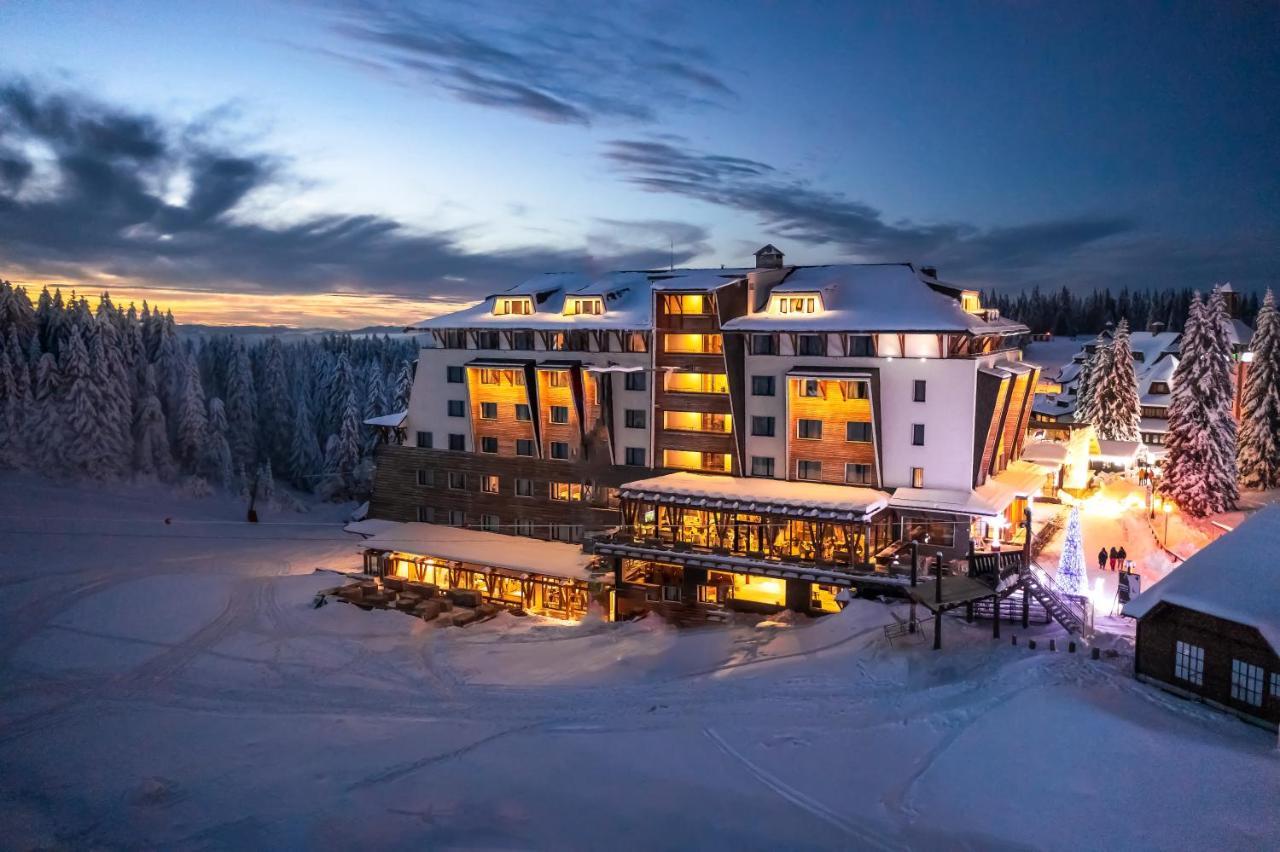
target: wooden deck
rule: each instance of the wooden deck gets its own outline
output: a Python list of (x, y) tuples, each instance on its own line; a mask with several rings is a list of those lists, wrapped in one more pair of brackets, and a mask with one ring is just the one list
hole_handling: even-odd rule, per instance
[(941, 581), (941, 600), (939, 600), (936, 577), (921, 581), (917, 586), (908, 588), (908, 594), (911, 599), (935, 613), (953, 608), (959, 605), (994, 596), (996, 592), (990, 585), (966, 576), (942, 576)]

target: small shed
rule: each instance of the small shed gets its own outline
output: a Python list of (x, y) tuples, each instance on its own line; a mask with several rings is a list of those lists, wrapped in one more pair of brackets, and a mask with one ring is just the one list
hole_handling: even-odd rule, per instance
[(1138, 678), (1184, 696), (1197, 698), (1263, 726), (1275, 728), (1280, 724), (1280, 505), (1271, 505), (1257, 512), (1234, 531), (1213, 542), (1124, 607), (1124, 614), (1138, 619), (1135, 672)]

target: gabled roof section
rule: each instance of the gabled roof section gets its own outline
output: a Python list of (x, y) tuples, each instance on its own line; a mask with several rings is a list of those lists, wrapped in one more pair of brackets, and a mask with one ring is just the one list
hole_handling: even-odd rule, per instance
[(1280, 651), (1280, 571), (1276, 567), (1275, 554), (1280, 552), (1280, 505), (1273, 504), (1260, 510), (1233, 531), (1219, 538), (1188, 559), (1162, 580), (1125, 606), (1123, 614), (1137, 618), (1145, 617), (1160, 603), (1175, 605), (1256, 628), (1276, 651)]
[(783, 314), (766, 311), (754, 313), (725, 323), (725, 330), (820, 330), (858, 332), (958, 332), (1012, 334), (1028, 331), (1024, 325), (1007, 320), (987, 321), (964, 311), (956, 300), (935, 290), (922, 280), (912, 266), (906, 263), (888, 263), (796, 267), (770, 292), (822, 292), (825, 310), (814, 314)]

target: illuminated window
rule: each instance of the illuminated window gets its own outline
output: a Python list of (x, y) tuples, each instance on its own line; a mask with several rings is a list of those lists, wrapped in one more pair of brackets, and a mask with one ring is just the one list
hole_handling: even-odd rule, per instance
[(706, 315), (710, 313), (710, 301), (704, 294), (664, 294), (663, 299), (664, 310), (669, 315)]
[(723, 352), (723, 340), (721, 334), (696, 334), (690, 333), (672, 334), (668, 333), (663, 336), (665, 351), (669, 353), (698, 354), (719, 354)]
[(498, 406), (496, 402), (480, 402), (480, 418), (488, 420), (496, 420), (498, 417)]
[(480, 369), (478, 372), (478, 380), (481, 385), (496, 385), (500, 384), (502, 371), (495, 369)]
[(686, 393), (713, 393), (722, 394), (728, 392), (726, 375), (721, 373), (668, 373), (666, 383), (666, 390), (671, 392)]
[(1204, 661), (1204, 648), (1177, 640), (1175, 648), (1175, 667), (1174, 674), (1175, 678), (1197, 685), (1203, 685)]
[(812, 296), (785, 296), (777, 298), (777, 306), (780, 313), (787, 314), (795, 314), (800, 313), (811, 314), (816, 312), (817, 299)]
[(822, 396), (820, 382), (815, 379), (803, 379), (798, 381), (798, 385), (797, 392), (800, 397), (816, 398)]
[(648, 342), (646, 333), (637, 331), (625, 333), (623, 340), (624, 344), (623, 349), (627, 352), (643, 353), (648, 351)]
[(963, 310), (970, 313), (976, 313), (982, 310), (979, 294), (966, 292), (961, 295), (961, 305)]
[(698, 470), (716, 472), (731, 472), (732, 467), (731, 456), (725, 453), (665, 449), (663, 453), (663, 466), (667, 467), (690, 470)]
[(557, 370), (552, 371), (547, 371), (547, 382), (549, 387), (558, 388), (569, 386), (569, 371)]
[(603, 301), (598, 298), (574, 298), (569, 301), (569, 310), (566, 312), (572, 315), (598, 315), (602, 314), (604, 310)]
[(1231, 697), (1236, 700), (1254, 706), (1261, 706), (1264, 680), (1264, 671), (1261, 667), (1233, 658), (1232, 664)]
[(567, 406), (552, 405), (549, 412), (550, 422), (554, 424), (567, 424), (569, 421), (569, 411)]
[(495, 494), (500, 492), (500, 477), (496, 475), (484, 475), (481, 479), (481, 490), (485, 493)]
[(813, 419), (799, 419), (797, 422), (797, 438), (808, 439), (820, 439), (822, 436), (822, 421)]
[(583, 487), (581, 483), (556, 482), (550, 482), (550, 499), (558, 501), (568, 501), (577, 502), (582, 501), (584, 496)]
[(529, 315), (533, 313), (533, 308), (532, 301), (527, 298), (498, 298), (495, 302), (494, 314), (499, 315)]
[(822, 465), (821, 461), (811, 460), (798, 460), (796, 473), (797, 479), (801, 480), (816, 481), (821, 479), (821, 475)]
[(913, 467), (911, 470), (911, 480), (913, 488), (924, 488), (924, 471), (922, 467)]
[(731, 431), (731, 415), (725, 414), (685, 411), (663, 411), (663, 422), (664, 428), (673, 431), (682, 431), (724, 433)]

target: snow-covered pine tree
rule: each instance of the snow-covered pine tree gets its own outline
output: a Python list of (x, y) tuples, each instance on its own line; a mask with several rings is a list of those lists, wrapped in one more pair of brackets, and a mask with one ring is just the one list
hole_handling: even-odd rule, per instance
[(13, 368), (6, 348), (0, 347), (0, 468), (18, 468), (24, 459), (21, 444), (22, 433), (20, 417), (23, 412), (20, 408)]
[(1103, 361), (1104, 367), (1096, 382), (1093, 397), (1094, 423), (1099, 437), (1105, 440), (1128, 441), (1140, 441), (1140, 428), (1141, 408), (1131, 345), (1131, 339), (1127, 320), (1122, 319), (1116, 328), (1113, 340)]
[(1071, 512), (1066, 530), (1056, 578), (1057, 583), (1066, 593), (1078, 595), (1088, 594), (1088, 582), (1079, 507), (1075, 505)]
[(227, 418), (228, 440), (235, 462), (239, 465), (253, 465), (257, 459), (258, 407), (251, 364), (248, 352), (242, 344), (236, 342), (227, 375)]
[(168, 480), (174, 476), (174, 462), (168, 438), (168, 430), (158, 394), (154, 367), (148, 363), (143, 369), (143, 375), (139, 398), (138, 411), (134, 426), (134, 470), (137, 475)]
[[(391, 413), (387, 399), (385, 379), (380, 362), (376, 359), (371, 359), (366, 365), (364, 372), (364, 381), (365, 399), (364, 418), (376, 417)], [(364, 455), (372, 454), (377, 442), (377, 430), (370, 428), (363, 430), (362, 451)]]
[(290, 386), (285, 366), (284, 354), (278, 340), (274, 337), (266, 344), (262, 370), (262, 380), (259, 386), (259, 450), (261, 455), (283, 469), (291, 447), (291, 432), (293, 421)]
[(1077, 422), (1096, 424), (1100, 415), (1098, 387), (1103, 377), (1109, 369), (1110, 351), (1110, 342), (1100, 341), (1092, 354), (1087, 357), (1082, 373), (1081, 382), (1077, 397)]
[(91, 477), (101, 476), (104, 472), (96, 466), (101, 457), (102, 437), (98, 429), (100, 415), (99, 404), (100, 397), (94, 383), (93, 371), (79, 323), (69, 325), (69, 332), (61, 353), (60, 371), (63, 378), (62, 412), (65, 419), (65, 430), (62, 435), (63, 442), (56, 452), (70, 474)]
[(295, 395), (295, 421), (292, 438), (292, 444), (288, 467), (290, 478), (297, 487), (309, 491), (315, 490), (319, 483), (324, 461), (314, 428), (314, 423), (304, 390)]
[(1206, 305), (1197, 294), (1192, 301), (1180, 343), (1179, 362), (1173, 376), (1172, 398), (1169, 410), (1169, 430), (1166, 440), (1165, 475), (1162, 490), (1184, 511), (1196, 516), (1203, 516), (1234, 508), (1238, 495), (1236, 464), (1236, 426), (1232, 413), (1231, 353), (1227, 332), (1229, 319), (1222, 294), (1215, 291)]
[(340, 427), (338, 433), (330, 437), (326, 445), (325, 469), (326, 477), (322, 485), (322, 493), (331, 499), (348, 499), (355, 494), (355, 471), (361, 459), (360, 428), (354, 393), (349, 393), (341, 412)]
[(414, 362), (409, 359), (405, 359), (397, 377), (394, 403), (391, 408), (396, 412), (407, 410), (410, 395), (414, 379)]
[(1238, 463), (1242, 484), (1251, 489), (1280, 488), (1280, 315), (1273, 292), (1268, 289), (1257, 317), (1251, 344), (1252, 360), (1248, 367), (1244, 384), (1238, 447)]
[(199, 371), (195, 357), (188, 353), (185, 359), (185, 373), (178, 399), (178, 421), (176, 427), (176, 453), (181, 466), (187, 473), (198, 473), (203, 459), (202, 454), (208, 431), (205, 396)]
[(207, 478), (227, 489), (233, 488), (234, 480), (231, 450), (227, 438), (228, 424), (223, 402), (217, 396), (208, 399), (208, 408), (206, 438), (203, 454), (202, 471)]

